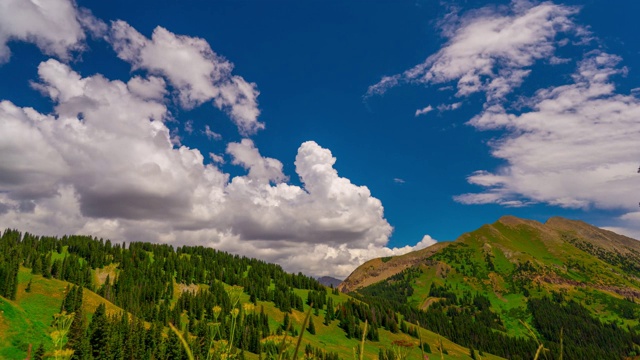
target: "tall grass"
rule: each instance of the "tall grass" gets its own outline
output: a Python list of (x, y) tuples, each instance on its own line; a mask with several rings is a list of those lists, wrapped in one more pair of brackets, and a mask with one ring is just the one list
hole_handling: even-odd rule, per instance
[[(213, 342), (213, 339), (209, 345), (209, 349), (207, 359), (215, 358), (230, 359), (235, 359), (236, 356), (233, 352), (233, 340), (239, 309), (234, 306), (238, 303), (234, 301), (234, 305), (230, 313), (232, 317), (232, 322), (228, 344), (219, 349), (215, 349)], [(278, 349), (278, 360), (282, 360), (290, 358), (293, 360), (297, 360), (298, 354), (305, 330), (310, 318), (313, 308), (312, 304), (306, 313), (293, 353), (289, 354), (286, 350), (286, 342), (287, 334), (290, 330), (291, 322), (289, 324), (285, 332), (281, 343)], [(182, 333), (171, 323), (169, 323), (170, 329), (176, 334), (187, 354), (188, 360), (195, 360), (192, 350)], [(212, 335), (215, 335), (216, 328), (217, 323), (212, 324)], [(217, 314), (215, 310), (213, 314)]]
[(59, 360), (68, 359), (73, 355), (74, 351), (70, 349), (62, 349), (67, 341), (67, 336), (74, 317), (74, 313), (67, 314), (65, 310), (60, 313), (54, 315), (54, 324), (55, 330), (49, 335), (52, 339), (54, 346), (53, 356), (55, 360)]
[(537, 360), (544, 350), (549, 350), (544, 348), (544, 344), (539, 340), (537, 336), (527, 323), (523, 322), (525, 321), (520, 320), (520, 322), (529, 332), (533, 338), (538, 344), (539, 345), (535, 354), (534, 359), (535, 360)]
[(311, 312), (313, 308), (313, 304), (310, 304), (309, 308), (307, 312), (304, 320), (302, 324), (301, 330), (299, 334), (295, 349), (293, 355), (293, 360), (297, 360), (298, 351), (302, 341), (307, 324), (311, 315)]

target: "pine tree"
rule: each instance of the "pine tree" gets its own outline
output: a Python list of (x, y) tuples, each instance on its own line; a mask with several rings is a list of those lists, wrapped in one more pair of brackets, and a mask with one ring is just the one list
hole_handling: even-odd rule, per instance
[(42, 260), (40, 256), (36, 255), (36, 259), (33, 264), (32, 270), (32, 274), (37, 275), (43, 274), (42, 273), (42, 266), (43, 268)]
[(285, 313), (283, 321), (282, 329), (285, 331), (287, 331), (289, 327), (290, 323), (290, 321), (288, 313)]
[(80, 306), (75, 313), (73, 321), (69, 330), (67, 347), (68, 347), (74, 350), (73, 356), (70, 358), (73, 360), (81, 360), (90, 359), (91, 349), (91, 345), (87, 336), (87, 320)]
[(109, 326), (104, 303), (101, 303), (96, 309), (89, 327), (89, 335), (93, 358), (96, 360), (101, 360), (109, 358), (109, 349), (108, 347), (110, 338), (109, 333)]
[(316, 333), (316, 331), (315, 326), (313, 321), (313, 317), (309, 317), (309, 324), (307, 330), (308, 330), (310, 334), (315, 335)]

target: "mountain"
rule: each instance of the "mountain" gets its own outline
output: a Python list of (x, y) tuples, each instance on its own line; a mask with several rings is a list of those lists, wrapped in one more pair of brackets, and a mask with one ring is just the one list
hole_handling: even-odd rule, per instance
[(344, 280), (341, 283), (338, 287), (339, 290), (347, 293), (386, 279), (410, 267), (418, 265), (431, 256), (443, 248), (449, 245), (449, 243), (437, 243), (424, 249), (398, 256), (393, 256), (373, 259), (368, 261), (361, 265)]
[[(173, 247), (168, 245), (137, 242), (122, 244), (86, 236), (45, 237), (8, 229), (0, 235), (0, 359), (42, 358), (63, 357), (64, 353), (73, 351), (76, 359), (188, 359), (181, 336), (196, 359), (205, 359), (210, 352), (217, 358), (250, 359), (292, 358), (295, 350), (299, 357), (329, 360), (352, 359), (355, 350), (363, 345), (363, 359), (395, 359), (394, 350), (409, 351), (412, 357), (421, 357), (420, 343), (426, 353), (442, 354), (443, 359), (468, 359), (472, 350), (457, 344), (425, 328), (406, 322), (396, 310), (364, 302), (324, 286), (311, 277), (287, 273), (278, 265), (202, 247)], [(501, 358), (485, 352), (482, 359), (493, 360)], [(297, 339), (302, 339), (301, 346), (296, 348)]]
[[(454, 242), (442, 242), (423, 249), (399, 256), (372, 259), (359, 266), (339, 286), (340, 290), (347, 293), (386, 279), (401, 272), (407, 268), (425, 263), (435, 254), (441, 254), (449, 246), (457, 247), (461, 246), (481, 249), (477, 255), (482, 253), (505, 258), (511, 264), (532, 261), (550, 266), (556, 274), (561, 266), (570, 267), (581, 258), (589, 259), (598, 258), (597, 267), (603, 267), (607, 264), (615, 266), (604, 272), (609, 285), (619, 285), (612, 290), (640, 298), (640, 294), (635, 292), (640, 278), (640, 241), (578, 221), (555, 217), (551, 218), (544, 224), (536, 221), (521, 219), (511, 216), (503, 216), (494, 224), (486, 225), (473, 232), (464, 234)], [(603, 278), (584, 278), (581, 283), (605, 286)], [(572, 280), (570, 274), (574, 271), (560, 272), (568, 280)], [(620, 277), (632, 281), (620, 281)]]
[(333, 277), (327, 276), (322, 276), (317, 279), (319, 283), (325, 286), (329, 287), (334, 288), (338, 287), (342, 280)]
[(543, 223), (506, 216), (493, 223), (461, 236), (453, 242), (441, 243), (403, 256), (375, 259), (360, 266), (339, 286), (341, 290), (370, 303), (380, 302), (399, 310), (408, 321), (421, 324), (462, 345), (491, 352), (509, 358), (524, 358), (537, 348), (537, 340), (543, 340), (551, 358), (557, 358), (561, 348), (560, 337), (564, 336), (563, 359), (600, 358), (618, 359), (640, 353), (640, 241), (635, 240), (582, 222), (555, 217)]
[[(134, 242), (120, 244), (85, 236), (45, 237), (6, 229), (0, 236), (0, 359), (25, 359), (31, 347), (31, 355), (55, 356), (70, 350), (79, 358), (117, 358), (148, 359), (157, 358), (188, 359), (181, 336), (196, 359), (204, 359), (211, 350), (218, 356), (240, 359), (293, 358), (298, 336), (302, 336), (298, 356), (326, 360), (351, 359), (364, 340), (363, 359), (396, 360), (400, 353), (409, 352), (409, 358), (474, 359), (533, 359), (539, 351), (548, 359), (636, 359), (640, 351), (640, 311), (639, 242), (581, 222), (557, 218), (542, 223), (507, 216), (451, 241), (401, 256), (381, 258), (366, 262), (338, 286), (348, 294), (326, 287), (311, 277), (286, 273), (279, 265), (217, 251), (210, 248)], [(65, 349), (58, 348), (52, 340), (63, 330), (67, 332)]]

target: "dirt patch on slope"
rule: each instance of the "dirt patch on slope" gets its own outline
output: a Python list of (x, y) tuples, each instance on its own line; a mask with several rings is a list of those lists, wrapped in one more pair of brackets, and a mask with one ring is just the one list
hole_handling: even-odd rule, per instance
[(424, 249), (399, 256), (388, 258), (379, 258), (368, 261), (361, 265), (338, 286), (338, 289), (343, 292), (350, 292), (373, 284), (384, 280), (400, 272), (409, 267), (415, 266), (426, 261), (433, 254), (450, 244), (446, 242), (435, 244)]

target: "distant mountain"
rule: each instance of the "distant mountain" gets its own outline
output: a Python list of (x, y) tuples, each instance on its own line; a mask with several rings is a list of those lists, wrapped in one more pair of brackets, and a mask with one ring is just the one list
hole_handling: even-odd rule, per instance
[(582, 222), (555, 217), (543, 223), (506, 216), (493, 223), (461, 236), (455, 242), (439, 243), (425, 249), (400, 256), (375, 259), (364, 263), (343, 281), (339, 289), (370, 303), (384, 302), (386, 306), (399, 309), (408, 321), (421, 324), (464, 346), (482, 349), (507, 358), (524, 358), (536, 343), (520, 343), (513, 339), (530, 337), (532, 328), (538, 338), (543, 339), (552, 359), (558, 358), (560, 350), (560, 333), (564, 334), (564, 359), (600, 358), (618, 359), (640, 353), (640, 241), (635, 240)]
[(334, 288), (338, 287), (342, 280), (332, 277), (328, 276), (324, 276), (317, 279), (319, 283), (325, 286)]

